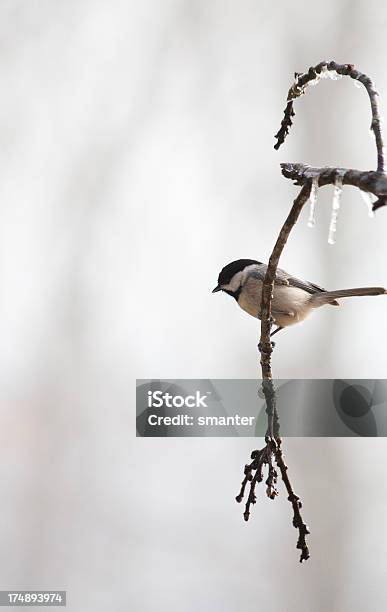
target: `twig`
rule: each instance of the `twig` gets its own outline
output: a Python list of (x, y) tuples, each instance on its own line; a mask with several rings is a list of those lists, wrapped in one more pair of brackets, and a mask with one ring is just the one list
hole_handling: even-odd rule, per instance
[[(276, 444), (274, 440), (270, 440), (266, 437), (266, 446), (261, 450), (256, 450), (251, 453), (251, 458), (253, 461), (249, 464), (245, 465), (244, 472), (245, 476), (242, 482), (240, 491), (235, 500), (239, 503), (243, 500), (247, 483), (250, 482), (250, 488), (245, 507), (244, 516), (245, 521), (248, 521), (250, 514), (250, 506), (256, 503), (256, 499), (255, 488), (258, 483), (262, 482), (263, 478), (263, 470), (265, 465), (268, 465), (268, 476), (266, 482), (267, 488), (266, 493), (269, 498), (274, 499), (278, 493), (276, 487), (277, 477), (277, 473), (273, 465), (273, 459), (277, 450)], [(252, 475), (255, 470), (255, 476)]]
[(306, 535), (310, 533), (309, 529), (302, 519), (301, 513), (302, 503), (298, 496), (294, 492), (287, 473), (288, 468), (284, 460), (281, 445), (282, 442), (280, 438), (277, 441), (277, 447), (275, 455), (277, 464), (281, 472), (281, 476), (288, 493), (288, 499), (291, 503), (293, 508), (293, 526), (299, 530), (299, 536), (297, 544), (297, 548), (301, 550), (300, 562), (308, 559), (310, 555), (308, 547), (306, 543)]
[(263, 469), (266, 464), (268, 467), (268, 476), (266, 480), (266, 494), (270, 499), (274, 500), (278, 493), (276, 486), (278, 477), (277, 471), (274, 466), (274, 459), (279, 469), (288, 494), (288, 499), (291, 503), (293, 508), (293, 526), (299, 531), (299, 535), (297, 543), (297, 548), (301, 550), (300, 562), (308, 559), (310, 555), (306, 540), (306, 535), (310, 533), (308, 527), (304, 522), (301, 515), (302, 504), (299, 498), (295, 493), (290, 482), (287, 472), (288, 468), (284, 460), (281, 444), (283, 444), (278, 434), (276, 438), (272, 438), (266, 437), (266, 445), (263, 449), (252, 452), (251, 457), (253, 461), (245, 466), (244, 472), (245, 476), (242, 482), (240, 491), (235, 500), (239, 503), (243, 500), (247, 483), (250, 482), (250, 488), (245, 507), (243, 516), (245, 521), (249, 521), (251, 505), (256, 504), (256, 495), (255, 491), (256, 485), (263, 481)]

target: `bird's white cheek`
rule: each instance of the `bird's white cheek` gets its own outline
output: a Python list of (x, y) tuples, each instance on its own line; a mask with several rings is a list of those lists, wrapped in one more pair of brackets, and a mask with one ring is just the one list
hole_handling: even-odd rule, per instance
[(239, 288), (241, 284), (242, 276), (242, 272), (237, 272), (231, 280), (227, 285), (222, 285), (222, 289), (227, 291), (236, 292)]

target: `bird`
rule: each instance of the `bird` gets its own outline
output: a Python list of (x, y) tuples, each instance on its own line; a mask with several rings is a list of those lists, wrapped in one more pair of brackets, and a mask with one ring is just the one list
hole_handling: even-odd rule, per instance
[[(276, 274), (271, 305), (271, 317), (277, 328), (269, 334), (272, 336), (284, 328), (302, 321), (308, 317), (314, 309), (327, 305), (339, 306), (337, 299), (352, 296), (369, 296), (387, 294), (386, 288), (380, 287), (365, 287), (328, 291), (316, 284), (302, 280), (278, 268)], [(262, 288), (267, 268), (267, 264), (251, 259), (240, 259), (227, 264), (219, 273), (217, 286), (213, 289), (212, 293), (223, 291), (234, 298), (242, 309), (252, 316), (259, 319), (260, 315)]]

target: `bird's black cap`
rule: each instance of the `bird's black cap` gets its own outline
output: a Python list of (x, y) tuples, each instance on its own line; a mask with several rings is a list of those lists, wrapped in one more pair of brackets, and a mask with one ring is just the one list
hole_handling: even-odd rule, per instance
[(235, 274), (243, 270), (248, 266), (254, 264), (261, 264), (257, 260), (247, 259), (240, 259), (230, 263), (223, 268), (220, 273), (218, 277), (218, 283), (217, 287), (213, 291), (213, 293), (221, 290), (221, 285), (227, 285)]
[(225, 266), (221, 271), (218, 278), (218, 284), (221, 285), (228, 284), (231, 280), (234, 275), (239, 272), (245, 269), (247, 266), (261, 263), (256, 260), (248, 259), (239, 259)]

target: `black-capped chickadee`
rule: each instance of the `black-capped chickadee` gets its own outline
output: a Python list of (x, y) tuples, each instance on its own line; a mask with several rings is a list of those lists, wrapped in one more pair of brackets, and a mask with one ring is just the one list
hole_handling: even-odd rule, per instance
[[(337, 298), (353, 296), (368, 296), (386, 294), (387, 290), (382, 287), (366, 287), (328, 291), (312, 283), (298, 279), (281, 269), (277, 269), (271, 306), (271, 316), (277, 327), (270, 335), (273, 335), (285, 327), (303, 321), (314, 309), (327, 304), (338, 306)], [(221, 271), (218, 278), (218, 284), (212, 292), (223, 291), (235, 298), (240, 307), (255, 318), (260, 318), (261, 295), (263, 282), (267, 268), (266, 264), (250, 259), (240, 259), (225, 266)]]

